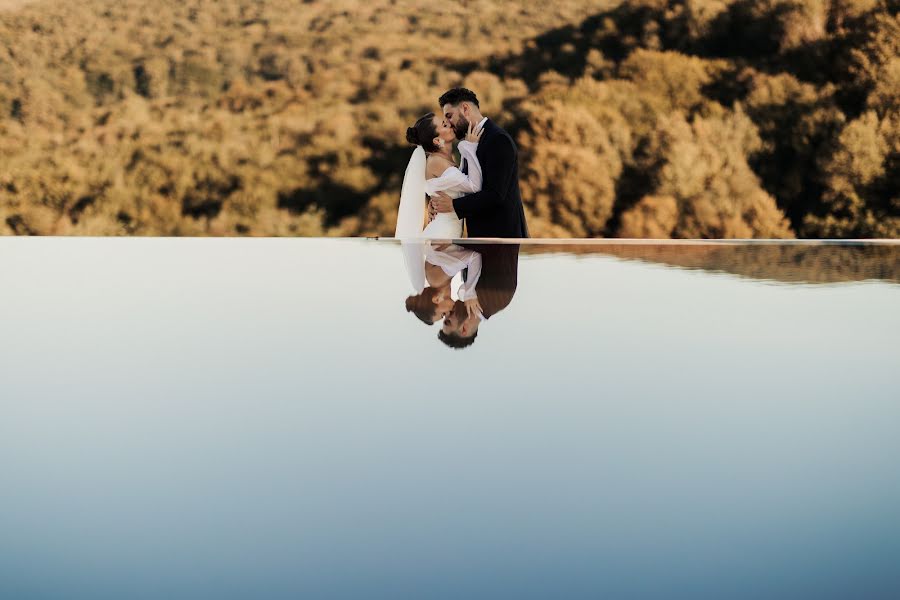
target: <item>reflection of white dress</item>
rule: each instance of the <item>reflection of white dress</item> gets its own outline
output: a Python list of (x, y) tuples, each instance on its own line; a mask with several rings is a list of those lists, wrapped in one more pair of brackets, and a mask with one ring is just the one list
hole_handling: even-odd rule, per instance
[[(481, 167), (476, 155), (477, 144), (462, 140), (458, 145), (461, 157), (467, 167), (467, 175), (460, 168), (453, 166), (446, 169), (442, 175), (425, 181), (425, 191), (429, 196), (433, 196), (440, 191), (455, 199), (464, 195), (481, 191), (482, 177)], [(462, 237), (462, 222), (453, 211), (449, 213), (438, 213), (432, 221), (427, 225), (422, 233), (422, 237), (430, 239), (454, 239)]]
[(408, 164), (402, 187), (395, 237), (400, 240), (405, 265), (415, 292), (420, 293), (426, 285), (424, 269), (426, 238), (447, 240), (460, 238), (462, 234), (462, 221), (453, 213), (440, 213), (422, 230), (425, 194), (432, 195), (441, 190), (454, 199), (463, 195), (480, 191), (482, 184), (482, 170), (476, 155), (477, 144), (461, 140), (458, 148), (466, 167), (467, 175), (458, 167), (450, 167), (439, 177), (425, 180), (426, 156), (421, 146), (417, 146)]
[[(453, 289), (457, 290), (454, 299), (464, 301), (477, 297), (476, 287), (480, 277), (482, 266), (482, 257), (479, 252), (452, 244), (437, 248), (430, 242), (425, 242), (425, 261), (441, 268), (445, 274), (453, 278), (453, 287), (450, 292), (453, 297)], [(464, 269), (468, 269), (468, 275), (466, 281), (462, 281), (461, 273)]]

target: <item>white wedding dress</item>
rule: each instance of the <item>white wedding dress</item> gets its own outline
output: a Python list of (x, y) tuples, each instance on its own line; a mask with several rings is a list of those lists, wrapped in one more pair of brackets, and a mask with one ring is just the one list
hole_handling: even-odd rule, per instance
[[(422, 146), (417, 146), (408, 164), (402, 187), (395, 237), (401, 241), (401, 249), (409, 278), (415, 293), (421, 293), (426, 284), (425, 277), (426, 251), (433, 250), (428, 240), (435, 239), (447, 240), (460, 238), (462, 234), (462, 222), (455, 213), (440, 213), (423, 229), (422, 225), (425, 214), (425, 198), (442, 191), (453, 199), (481, 190), (483, 179), (481, 166), (476, 155), (477, 143), (460, 141), (458, 147), (467, 174), (455, 166), (447, 168), (441, 176), (426, 180), (426, 155)], [(453, 280), (461, 278), (458, 273)]]
[(480, 191), (483, 179), (481, 166), (476, 155), (477, 144), (463, 140), (457, 145), (467, 173), (463, 173), (461, 168), (454, 166), (448, 167), (441, 176), (425, 180), (425, 153), (421, 146), (417, 147), (411, 158), (404, 178), (395, 236), (401, 240), (420, 239), (456, 239), (462, 237), (462, 222), (455, 213), (438, 213), (432, 221), (422, 230), (422, 224), (425, 206), (425, 195), (433, 196), (438, 192), (444, 192), (453, 199)]

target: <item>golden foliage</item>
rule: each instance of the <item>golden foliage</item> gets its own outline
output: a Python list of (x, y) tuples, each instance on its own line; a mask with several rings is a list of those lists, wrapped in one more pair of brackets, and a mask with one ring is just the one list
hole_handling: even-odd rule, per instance
[(559, 0), (552, 9), (524, 0), (477, 0), (433, 6), (414, 0), (307, 0), (225, 0), (89, 0), (83, 4), (35, 2), (0, 13), (0, 233), (78, 235), (388, 235), (393, 232), (397, 198), (410, 148), (403, 142), (405, 129), (449, 87), (462, 84), (478, 92), (485, 113), (510, 130), (519, 145), (522, 192), (534, 236), (758, 237), (898, 235), (897, 122), (900, 82), (900, 20), (894, 0)]
[(655, 193), (673, 197), (678, 205), (679, 219), (673, 231), (673, 238), (750, 238), (755, 237), (776, 238), (793, 237), (786, 220), (773, 199), (760, 187), (758, 179), (747, 163), (746, 154), (762, 147), (753, 123), (741, 111), (719, 117), (702, 118), (696, 115), (690, 123), (678, 113), (661, 121), (658, 151), (663, 160)]
[(620, 237), (631, 238), (644, 238), (667, 239), (672, 237), (678, 222), (678, 201), (672, 196), (645, 196), (634, 206), (623, 213), (618, 233)]
[(638, 49), (622, 62), (619, 68), (619, 77), (633, 82), (654, 101), (656, 112), (666, 113), (678, 110), (692, 112), (700, 108), (706, 99), (702, 90), (711, 80), (711, 62), (672, 51), (660, 52)]
[(822, 170), (828, 174), (826, 191), (822, 198), (826, 213), (807, 215), (805, 224), (811, 234), (822, 237), (900, 237), (900, 186), (898, 180), (900, 169), (900, 114), (895, 113), (881, 120), (875, 111), (869, 111), (849, 124), (840, 134), (836, 151), (826, 158)]
[[(287, 0), (255, 2), (92, 0), (82, 5), (39, 3), (0, 15), (0, 159), (4, 184), (0, 191), (0, 228), (9, 233), (176, 235), (321, 235), (330, 232), (363, 233), (353, 228), (353, 219), (370, 233), (388, 233), (391, 210), (366, 209), (371, 197), (381, 203), (397, 190), (408, 151), (401, 143), (406, 126), (434, 103), (447, 86), (465, 83), (479, 90), (491, 115), (503, 119), (506, 102), (528, 93), (525, 83), (476, 70), (466, 74), (445, 67), (465, 49), (466, 56), (477, 61), (496, 52), (521, 53), (527, 40), (550, 27), (578, 21), (607, 4), (567, 0), (556, 4), (553, 16), (525, 1), (511, 1), (499, 8), (487, 0), (429, 10), (415, 0), (379, 0), (363, 4), (348, 0), (298, 3)], [(480, 12), (479, 27), (470, 26), (470, 11)], [(500, 35), (485, 36), (488, 27)]]

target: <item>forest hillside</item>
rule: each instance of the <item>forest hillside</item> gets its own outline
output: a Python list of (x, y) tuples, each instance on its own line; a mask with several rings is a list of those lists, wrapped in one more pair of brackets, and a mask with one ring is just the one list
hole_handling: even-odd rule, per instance
[(437, 109), (437, 97), (449, 87), (465, 85), (478, 93), (484, 113), (509, 130), (519, 144), (522, 191), (532, 235), (546, 237), (764, 238), (795, 237), (900, 237), (900, 0), (557, 0), (551, 7), (528, 0), (467, 0), (443, 4), (411, 0), (87, 0), (80, 2), (0, 2), (0, 233), (28, 235), (392, 235), (402, 174), (411, 151), (403, 132), (420, 114)]

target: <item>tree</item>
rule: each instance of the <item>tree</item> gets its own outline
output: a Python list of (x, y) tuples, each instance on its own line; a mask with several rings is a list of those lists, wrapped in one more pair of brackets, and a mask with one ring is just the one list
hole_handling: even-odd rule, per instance
[(823, 159), (822, 172), (828, 174), (821, 209), (806, 216), (804, 234), (815, 237), (900, 237), (900, 141), (900, 115), (894, 113), (881, 120), (875, 111), (868, 111), (848, 125), (840, 134), (835, 152)]
[[(760, 147), (761, 143), (755, 127), (747, 116), (739, 112), (706, 118), (697, 116), (690, 122), (678, 113), (662, 119), (656, 150), (663, 162), (657, 175), (658, 183), (654, 195), (674, 197), (678, 207), (678, 221), (671, 233), (674, 238), (708, 238), (793, 237), (783, 213), (778, 209), (773, 198), (762, 189), (757, 178), (747, 162), (746, 156)], [(665, 205), (657, 200), (657, 206), (638, 206), (640, 211)]]

